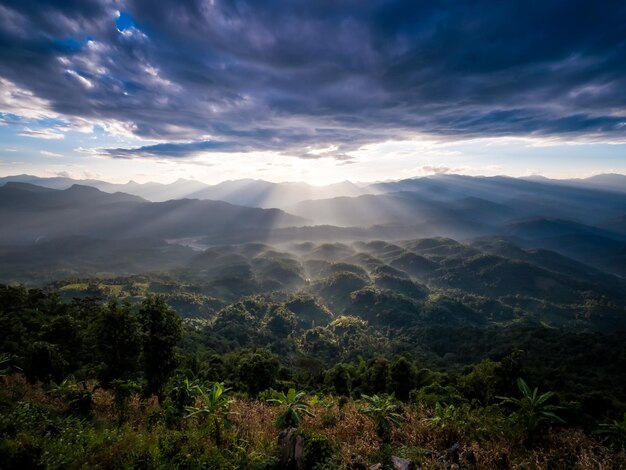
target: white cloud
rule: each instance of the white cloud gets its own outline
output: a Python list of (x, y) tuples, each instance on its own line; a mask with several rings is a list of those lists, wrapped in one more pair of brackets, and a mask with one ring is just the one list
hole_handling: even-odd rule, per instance
[(67, 69), (66, 72), (67, 73), (74, 78), (84, 87), (88, 89), (94, 88), (94, 84), (89, 80), (81, 75), (77, 72), (75, 70)]
[(429, 175), (454, 174), (460, 173), (466, 170), (466, 168), (458, 167), (460, 168), (451, 168), (446, 166), (424, 165), (419, 170), (420, 174)]
[(94, 133), (94, 124), (84, 119), (78, 118), (74, 119), (68, 123), (61, 126), (58, 126), (55, 128), (62, 132), (71, 132), (69, 131), (84, 133)]
[(48, 157), (63, 157), (63, 155), (58, 153), (43, 150), (39, 152), (42, 155)]
[(51, 110), (50, 102), (44, 99), (39, 98), (29, 91), (18, 87), (15, 83), (0, 77), (0, 112), (32, 119), (57, 118), (58, 114)]
[(84, 179), (100, 179), (102, 176), (98, 173), (87, 170), (68, 171), (66, 170), (60, 171), (56, 171), (48, 170), (43, 173), (47, 176), (58, 177), (70, 178), (79, 180)]
[(55, 131), (51, 129), (47, 129), (35, 130), (26, 127), (18, 134), (21, 136), (52, 140), (64, 139), (64, 135)]

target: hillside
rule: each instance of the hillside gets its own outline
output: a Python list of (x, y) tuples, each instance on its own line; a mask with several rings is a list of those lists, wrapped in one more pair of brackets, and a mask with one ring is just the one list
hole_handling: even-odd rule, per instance
[(0, 188), (0, 215), (8, 228), (0, 233), (0, 244), (22, 244), (45, 238), (54, 238), (75, 235), (103, 238), (173, 238), (206, 235), (210, 233), (231, 233), (241, 229), (261, 229), (302, 224), (304, 220), (275, 209), (266, 210), (232, 205), (221, 201), (203, 201), (192, 199), (173, 200), (160, 203), (150, 203), (136, 196), (119, 193), (109, 194), (90, 187), (75, 185), (65, 190), (51, 190), (27, 184), (10, 183)]
[[(24, 182), (9, 182), (0, 187), (0, 215), (5, 223), (0, 238), (0, 379), (0, 432), (7, 444), (0, 452), (9, 468), (76, 466), (85, 462), (114, 466), (191, 466), (223, 468), (277, 468), (282, 450), (277, 437), (286, 424), (278, 419), (290, 399), (311, 413), (301, 416), (297, 433), (304, 443), (305, 468), (341, 468), (384, 461), (392, 454), (429, 468), (462, 464), (475, 469), (526, 466), (540, 458), (550, 468), (585, 467), (590, 459), (616, 469), (624, 462), (621, 439), (597, 433), (608, 426), (619, 428), (624, 411), (626, 304), (625, 239), (619, 229), (625, 198), (617, 193), (576, 187), (563, 191), (548, 183), (450, 176), (385, 183), (367, 190), (375, 193), (305, 200), (302, 187), (251, 181), (228, 182), (213, 189), (214, 196), (257, 206), (276, 200), (295, 212), (234, 205), (223, 201), (181, 198), (154, 203), (135, 195), (76, 184), (56, 190)], [(512, 404), (524, 391), (520, 378), (549, 393), (542, 400), (559, 413), (530, 427)], [(383, 431), (369, 410), (381, 405), (399, 421)], [(206, 408), (217, 392), (226, 398), (218, 415)], [(144, 191), (165, 191), (164, 186), (128, 184)], [(166, 188), (175, 194), (186, 181)], [(205, 198), (211, 189), (195, 187)]]

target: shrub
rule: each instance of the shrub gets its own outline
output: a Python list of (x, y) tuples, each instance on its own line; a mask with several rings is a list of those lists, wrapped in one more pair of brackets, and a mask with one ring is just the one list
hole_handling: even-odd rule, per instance
[(281, 405), (283, 409), (281, 413), (277, 416), (276, 424), (280, 429), (285, 429), (299, 426), (302, 421), (304, 415), (309, 416), (313, 416), (309, 406), (305, 400), (306, 393), (302, 392), (296, 392), (295, 388), (290, 388), (287, 393), (274, 391), (271, 398), (267, 400), (270, 403), (275, 403)]
[(304, 439), (304, 467), (308, 469), (328, 468), (327, 466), (333, 463), (333, 459), (335, 454), (335, 450), (326, 436), (319, 433), (308, 431), (303, 431), (302, 435)]

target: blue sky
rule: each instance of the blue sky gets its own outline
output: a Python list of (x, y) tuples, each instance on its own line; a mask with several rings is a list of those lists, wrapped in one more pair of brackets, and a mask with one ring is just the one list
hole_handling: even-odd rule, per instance
[(224, 1), (218, 0), (158, 1), (93, 0), (0, 0), (0, 175), (27, 173), (46, 176), (59, 174), (121, 182), (129, 180), (167, 182), (182, 177), (210, 182), (247, 177), (277, 181), (300, 180), (319, 185), (342, 180), (369, 181), (442, 173), (530, 175), (537, 174), (558, 178), (582, 177), (605, 172), (626, 173), (626, 4), (622, 1), (591, 2), (546, 0), (542, 2), (434, 1)]

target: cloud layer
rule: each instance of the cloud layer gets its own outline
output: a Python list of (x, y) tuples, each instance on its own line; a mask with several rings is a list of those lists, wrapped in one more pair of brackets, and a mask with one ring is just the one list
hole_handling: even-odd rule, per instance
[[(348, 161), (350, 152), (366, 144), (427, 134), (449, 139), (507, 136), (545, 136), (567, 139), (625, 140), (626, 129), (626, 3), (620, 0), (597, 2), (571, 0), (517, 1), (330, 1), (278, 0), (273, 1), (167, 0), (156, 3), (151, 0), (5, 0), (0, 3), (0, 84), (11, 83), (15, 94), (0, 96), (0, 111), (19, 115), (19, 98), (28, 99), (28, 118), (38, 115), (32, 104), (40, 103), (42, 116), (62, 116), (70, 122), (103, 122), (141, 138), (161, 142), (138, 148), (109, 148), (103, 153), (118, 158), (183, 158), (200, 153), (266, 151), (303, 158), (331, 158)], [(30, 128), (23, 134), (43, 138)]]

